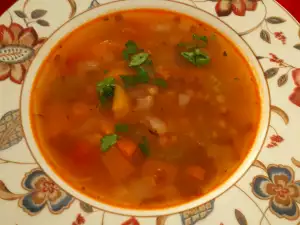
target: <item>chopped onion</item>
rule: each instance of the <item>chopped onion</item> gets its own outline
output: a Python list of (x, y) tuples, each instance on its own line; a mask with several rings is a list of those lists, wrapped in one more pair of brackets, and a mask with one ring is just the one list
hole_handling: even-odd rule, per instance
[(161, 32), (166, 32), (171, 30), (171, 25), (169, 24), (158, 24), (156, 25), (155, 25), (153, 29), (156, 31)]
[(161, 120), (155, 117), (149, 117), (147, 118), (150, 124), (151, 128), (157, 132), (158, 134), (162, 134), (167, 132), (167, 125)]
[(147, 96), (143, 98), (137, 98), (136, 101), (136, 103), (137, 101), (135, 110), (147, 110), (151, 108), (153, 106), (154, 102), (154, 98), (151, 96)]
[(190, 101), (191, 97), (187, 94), (179, 94), (178, 98), (179, 102), (179, 106), (186, 106)]

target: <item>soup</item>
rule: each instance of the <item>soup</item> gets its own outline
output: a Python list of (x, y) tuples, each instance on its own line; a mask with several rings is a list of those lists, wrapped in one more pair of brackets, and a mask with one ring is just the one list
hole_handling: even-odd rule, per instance
[(254, 141), (260, 118), (260, 100), (252, 69), (237, 48), (216, 30), (208, 25), (187, 16), (168, 11), (139, 9), (110, 14), (96, 19), (75, 30), (57, 44), (51, 51), (38, 72), (32, 91), (31, 100), (31, 122), (38, 145), (46, 160), (57, 174), (71, 186), (85, 195), (102, 202), (121, 207), (143, 209), (163, 208), (182, 204), (200, 197), (216, 188), (230, 177), (246, 157)]

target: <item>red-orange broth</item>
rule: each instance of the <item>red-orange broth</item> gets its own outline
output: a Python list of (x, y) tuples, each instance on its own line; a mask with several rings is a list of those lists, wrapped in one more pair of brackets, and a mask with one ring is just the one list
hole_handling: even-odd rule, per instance
[[(31, 119), (36, 139), (44, 156), (54, 171), (75, 189), (99, 201), (122, 207), (135, 208), (160, 208), (182, 204), (206, 194), (230, 177), (247, 155), (256, 135), (261, 108), (257, 87), (250, 66), (235, 46), (217, 31), (208, 25), (184, 15), (168, 11), (139, 9), (111, 14), (96, 19), (75, 30), (54, 47), (40, 69), (33, 87), (31, 103)], [(196, 66), (181, 55), (182, 51), (201, 52), (211, 59), (203, 65)], [(139, 76), (137, 70), (142, 67), (148, 77), (148, 81), (126, 86), (120, 75)], [(146, 52), (147, 60), (137, 67), (129, 67), (133, 55)], [(114, 81), (107, 89), (98, 89), (100, 84), (108, 77)], [(132, 53), (126, 61), (124, 58), (124, 50)], [(127, 48), (131, 40), (131, 49)]]

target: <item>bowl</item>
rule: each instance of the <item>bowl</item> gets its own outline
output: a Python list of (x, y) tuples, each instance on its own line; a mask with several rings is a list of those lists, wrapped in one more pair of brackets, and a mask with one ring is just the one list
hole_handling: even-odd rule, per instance
[[(21, 99), (21, 118), (26, 142), (32, 154), (36, 161), (49, 177), (60, 186), (64, 190), (80, 200), (105, 211), (124, 215), (145, 216), (157, 216), (177, 213), (203, 204), (217, 197), (223, 193), (238, 181), (247, 171), (258, 155), (263, 144), (269, 126), (270, 108), (269, 90), (265, 79), (263, 71), (252, 50), (240, 36), (231, 28), (216, 17), (202, 10), (186, 4), (174, 1), (158, 0), (145, 1), (135, 0), (129, 0), (125, 1), (118, 1), (102, 5), (98, 7), (80, 14), (69, 21), (62, 26), (52, 34), (40, 50), (32, 63), (28, 72), (22, 88)], [(140, 8), (155, 9), (161, 9), (173, 11), (188, 15), (206, 23), (215, 28), (236, 46), (248, 62), (254, 73), (261, 101), (261, 114), (257, 134), (254, 142), (247, 156), (236, 171), (232, 174), (230, 178), (209, 193), (194, 200), (183, 204), (167, 208), (161, 209), (137, 210), (138, 209), (122, 208), (106, 204), (93, 199), (81, 193), (73, 188), (55, 173), (47, 162), (40, 150), (34, 136), (30, 120), (30, 105), (31, 93), (35, 78), (40, 67), (52, 48), (65, 36), (83, 24), (96, 18), (113, 12)]]

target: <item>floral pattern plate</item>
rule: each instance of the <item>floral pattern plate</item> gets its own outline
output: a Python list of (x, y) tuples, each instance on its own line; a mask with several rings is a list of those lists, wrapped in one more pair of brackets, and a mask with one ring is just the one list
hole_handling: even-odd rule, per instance
[(34, 58), (36, 53), (51, 34), (64, 23), (83, 11), (98, 7), (110, 0), (19, 0), (0, 17), (0, 205), (0, 224), (7, 225), (121, 225), (278, 225), (300, 225), (300, 146), (299, 142), (300, 134), (300, 26), (275, 0), (180, 0), (180, 1), (205, 10), (218, 17), (233, 28), (252, 48), (263, 67), (271, 92), (272, 112), (269, 132), (261, 153), (246, 174), (224, 194), (213, 200), (195, 208), (175, 215), (143, 218), (122, 216), (102, 211), (76, 199), (58, 187), (38, 166), (31, 155), (23, 139), (19, 108), (21, 86), (31, 62)]

